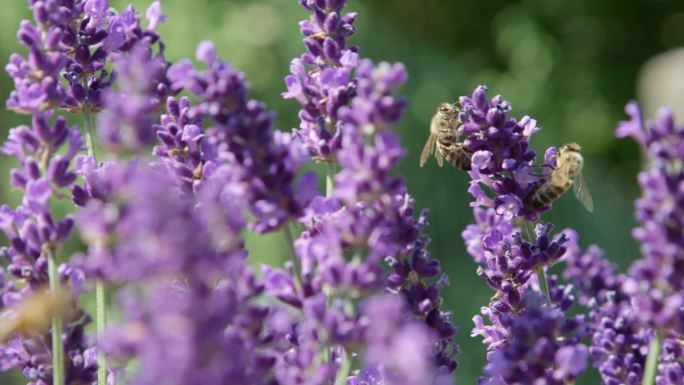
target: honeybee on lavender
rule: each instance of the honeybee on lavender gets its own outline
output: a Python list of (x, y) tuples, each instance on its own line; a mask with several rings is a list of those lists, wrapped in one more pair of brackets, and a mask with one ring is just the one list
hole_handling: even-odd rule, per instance
[(592, 212), (594, 208), (592, 198), (582, 174), (582, 170), (584, 162), (581, 152), (581, 147), (576, 143), (569, 143), (562, 146), (555, 155), (556, 166), (550, 173), (546, 180), (537, 188), (530, 199), (529, 204), (534, 210), (548, 205), (565, 193), (572, 186), (575, 197), (581, 202), (587, 211)]
[(459, 118), (460, 109), (456, 105), (448, 103), (441, 103), (431, 121), (429, 137), (422, 151), (420, 159), (420, 166), (423, 167), (430, 155), (434, 153), (436, 159), (439, 166), (442, 167), (445, 160), (457, 168), (465, 171), (469, 171), (471, 167), (470, 153), (465, 147), (463, 143), (458, 142), (459, 135), (457, 129), (461, 122)]

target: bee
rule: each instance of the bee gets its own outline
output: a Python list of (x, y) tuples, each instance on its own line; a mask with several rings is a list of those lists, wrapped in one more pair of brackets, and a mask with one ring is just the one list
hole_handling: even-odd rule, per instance
[(544, 182), (540, 184), (532, 195), (529, 202), (529, 206), (535, 210), (548, 205), (566, 192), (572, 186), (575, 197), (581, 202), (587, 211), (592, 212), (594, 208), (592, 198), (582, 174), (582, 170), (584, 162), (581, 152), (581, 147), (576, 143), (569, 143), (562, 146), (555, 155), (556, 165)]
[(13, 335), (18, 334), (29, 337), (46, 333), (50, 329), (53, 317), (67, 318), (72, 310), (70, 295), (61, 290), (58, 295), (52, 295), (46, 290), (41, 290), (7, 309), (0, 316), (0, 343), (5, 341)]
[(463, 143), (458, 142), (458, 134), (457, 129), (460, 123), (459, 114), (461, 111), (456, 105), (448, 103), (441, 103), (431, 121), (429, 137), (422, 151), (420, 159), (420, 166), (423, 167), (429, 156), (434, 152), (435, 157), (439, 166), (442, 167), (445, 159), (456, 168), (466, 171), (469, 171), (471, 167), (471, 160), (470, 153), (465, 147)]

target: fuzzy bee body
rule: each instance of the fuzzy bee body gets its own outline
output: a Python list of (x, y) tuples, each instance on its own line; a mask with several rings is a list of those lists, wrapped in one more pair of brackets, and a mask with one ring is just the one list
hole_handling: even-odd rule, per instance
[(434, 153), (436, 159), (439, 166), (442, 167), (445, 160), (456, 168), (466, 171), (469, 171), (471, 167), (470, 152), (466, 149), (463, 143), (458, 142), (459, 136), (457, 129), (461, 122), (459, 119), (460, 110), (455, 105), (448, 103), (442, 103), (438, 108), (436, 113), (431, 120), (430, 133), (421, 155), (420, 162), (421, 167), (425, 164), (430, 154)]
[(593, 201), (582, 175), (582, 170), (584, 162), (581, 152), (581, 147), (575, 143), (570, 143), (562, 146), (556, 154), (555, 158), (556, 162), (556, 166), (551, 172), (545, 181), (539, 185), (531, 197), (528, 204), (531, 209), (539, 209), (550, 204), (561, 196), (572, 187), (576, 197), (590, 213), (593, 211)]

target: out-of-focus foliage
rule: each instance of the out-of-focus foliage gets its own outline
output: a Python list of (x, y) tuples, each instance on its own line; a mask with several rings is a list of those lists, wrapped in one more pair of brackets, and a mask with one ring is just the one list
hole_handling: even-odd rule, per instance
[[(586, 159), (585, 175), (594, 196), (596, 211), (590, 215), (568, 193), (545, 218), (560, 227), (573, 227), (578, 231), (582, 244), (596, 243), (605, 249), (608, 257), (624, 268), (639, 252), (629, 233), (634, 226), (632, 201), (638, 196), (635, 177), (640, 161), (636, 144), (613, 138), (615, 123), (623, 117), (623, 105), (635, 96), (638, 71), (651, 56), (684, 45), (684, 4), (679, 0), (536, 0), (518, 1), (498, 0), (476, 1), (450, 0), (351, 0), (351, 8), (360, 12), (358, 31), (351, 43), (361, 46), (363, 54), (376, 60), (401, 61), (408, 67), (410, 78), (403, 92), (409, 99), (408, 112), (398, 129), (408, 154), (401, 168), (419, 207), (431, 208), (431, 252), (442, 260), (452, 281), (445, 307), (454, 311), (456, 323), (463, 329), (457, 338), (463, 351), (457, 375), (459, 384), (474, 384), (484, 362), (484, 350), (479, 339), (470, 338), (471, 319), (492, 293), (475, 274), (475, 265), (465, 253), (460, 231), (472, 221), (465, 175), (450, 167), (438, 168), (433, 160), (423, 169), (418, 168), (418, 157), (427, 135), (429, 120), (438, 102), (455, 100), (459, 95), (470, 93), (477, 84), (488, 84), (491, 94), (502, 93), (513, 105), (513, 116), (533, 115), (543, 128), (533, 144), (536, 150), (574, 140), (583, 146)], [(215, 40), (219, 53), (248, 75), (255, 97), (265, 101), (278, 112), (277, 125), (285, 131), (297, 124), (297, 104), (280, 98), (290, 60), (303, 51), (297, 23), (305, 14), (294, 0), (162, 0), (169, 21), (159, 29), (167, 45), (167, 56), (172, 60), (194, 56), (194, 48), (200, 40)], [(14, 36), (20, 20), (31, 17), (23, 0), (13, 0), (3, 4), (0, 32), (0, 56), (4, 61), (19, 47)], [(275, 262), (285, 255), (283, 237), (275, 235), (248, 244), (256, 257)], [(0, 134), (4, 140), (10, 128), (27, 120), (2, 109), (0, 113)], [(18, 204), (18, 198), (4, 181), (0, 190), (0, 201)], [(4, 103), (13, 84), (4, 71), (0, 77), (0, 96)], [(0, 176), (6, 180), (11, 160), (1, 157)], [(144, 11), (150, 2), (134, 0), (137, 10)], [(128, 1), (110, 0), (111, 5), (122, 10)], [(587, 375), (577, 383), (597, 383), (594, 375)], [(14, 384), (10, 378), (0, 376), (0, 384)]]

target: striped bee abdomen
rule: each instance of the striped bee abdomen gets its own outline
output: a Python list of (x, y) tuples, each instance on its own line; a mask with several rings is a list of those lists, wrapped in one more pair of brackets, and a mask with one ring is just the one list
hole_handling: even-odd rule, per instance
[(462, 147), (453, 151), (449, 151), (445, 158), (450, 164), (459, 169), (465, 171), (471, 171), (471, 162), (470, 153)]
[(565, 193), (570, 188), (571, 184), (569, 181), (563, 185), (556, 185), (550, 182), (546, 182), (541, 185), (536, 191), (530, 200), (530, 204), (531, 208), (536, 209), (546, 206)]
[(443, 141), (439, 140), (438, 143), (437, 150), (444, 159), (456, 168), (465, 171), (470, 171), (471, 167), (471, 155), (462, 143)]

